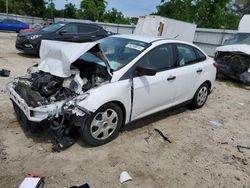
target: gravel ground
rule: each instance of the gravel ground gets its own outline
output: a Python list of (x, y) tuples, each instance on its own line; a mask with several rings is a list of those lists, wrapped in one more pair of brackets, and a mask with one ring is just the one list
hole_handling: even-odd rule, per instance
[[(52, 153), (51, 136), (46, 130), (35, 134), (22, 129), (16, 120), (11, 103), (6, 93), (5, 84), (17, 76), (23, 75), (28, 67), (39, 62), (38, 58), (25, 55), (14, 48), (16, 33), (0, 33), (0, 68), (11, 69), (11, 76), (7, 78), (0, 77), (0, 182), (0, 188), (10, 188), (18, 187), (27, 172), (34, 172), (46, 176), (44, 188), (67, 187), (89, 183), (90, 187), (99, 188), (106, 188), (121, 187), (128, 188), (141, 187), (145, 188), (186, 187), (245, 187), (250, 188), (250, 150), (242, 149), (243, 154), (237, 150), (237, 145), (250, 146), (250, 89), (238, 83), (217, 81), (215, 87), (206, 104), (202, 109), (192, 111), (185, 107), (175, 110), (158, 113), (127, 126), (113, 142), (99, 147), (87, 147), (80, 139), (70, 148), (59, 153)], [(133, 180), (120, 185), (119, 180), (119, 174), (124, 170), (128, 171)], [(171, 139), (172, 143), (165, 142), (160, 135), (154, 131), (156, 127)], [(223, 124), (218, 128), (210, 124), (208, 120), (219, 120)]]

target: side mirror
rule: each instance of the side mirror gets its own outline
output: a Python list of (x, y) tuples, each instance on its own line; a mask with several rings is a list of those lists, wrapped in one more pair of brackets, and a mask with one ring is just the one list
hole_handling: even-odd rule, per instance
[(156, 70), (150, 67), (146, 67), (138, 66), (134, 71), (134, 76), (154, 76), (156, 74)]
[(62, 30), (58, 32), (61, 36), (62, 35), (68, 32), (66, 30)]

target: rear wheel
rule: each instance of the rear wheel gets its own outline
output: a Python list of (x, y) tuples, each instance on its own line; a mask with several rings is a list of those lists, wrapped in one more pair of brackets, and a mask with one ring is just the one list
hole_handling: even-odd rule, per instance
[(123, 120), (123, 115), (120, 107), (114, 103), (107, 103), (98, 109), (86, 122), (81, 129), (81, 134), (83, 139), (88, 145), (97, 146), (105, 144), (109, 142), (118, 136), (120, 128), (122, 124)]
[(193, 105), (194, 109), (201, 108), (205, 103), (207, 99), (209, 92), (209, 87), (207, 83), (205, 83), (201, 85), (198, 89), (195, 94), (192, 102), (192, 107)]

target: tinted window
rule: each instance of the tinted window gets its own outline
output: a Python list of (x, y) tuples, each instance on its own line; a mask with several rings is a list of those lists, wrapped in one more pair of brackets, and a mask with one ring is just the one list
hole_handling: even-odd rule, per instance
[(66, 24), (63, 23), (57, 23), (53, 24), (49, 26), (42, 29), (42, 31), (53, 32), (54, 32), (61, 28)]
[(197, 58), (198, 60), (196, 61), (202, 61), (206, 59), (206, 56), (199, 50), (195, 48), (194, 49), (196, 53)]
[(13, 20), (4, 20), (3, 23), (8, 24), (17, 24), (17, 21)]
[(66, 33), (77, 33), (77, 25), (75, 24), (69, 24), (65, 26), (64, 29), (65, 31), (66, 29)]
[(155, 48), (153, 49), (144, 56), (139, 60), (139, 65), (141, 65), (145, 67), (149, 67), (154, 68), (158, 71), (169, 69), (175, 67), (175, 64), (173, 58), (173, 50), (172, 45), (168, 44), (167, 45), (163, 45)]
[(197, 62), (197, 58), (194, 50), (193, 47), (186, 45), (180, 44), (175, 45), (177, 46), (178, 58), (179, 66), (182, 66), (190, 64)]
[(78, 25), (79, 33), (91, 33), (96, 32), (100, 29), (99, 28), (94, 26), (82, 24), (80, 24)]

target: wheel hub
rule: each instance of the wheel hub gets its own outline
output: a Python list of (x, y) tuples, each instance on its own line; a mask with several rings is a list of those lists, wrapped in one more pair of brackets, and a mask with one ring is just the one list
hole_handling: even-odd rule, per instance
[(108, 109), (103, 112), (100, 112), (96, 114), (91, 123), (90, 130), (91, 134), (94, 138), (99, 140), (103, 140), (107, 138), (112, 135), (114, 131), (115, 131), (118, 124), (118, 116), (116, 112), (112, 109)]

